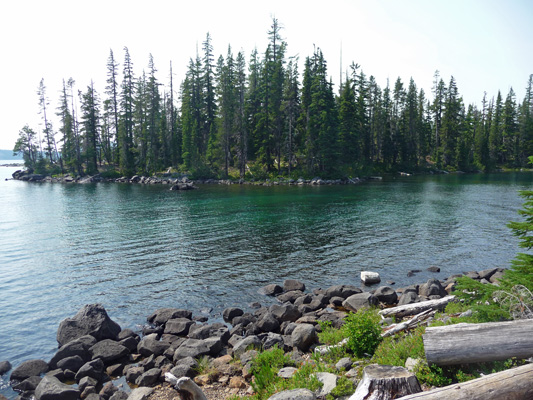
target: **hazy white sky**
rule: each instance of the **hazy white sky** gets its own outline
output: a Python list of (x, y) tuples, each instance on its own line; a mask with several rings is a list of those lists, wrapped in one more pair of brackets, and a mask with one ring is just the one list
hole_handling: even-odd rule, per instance
[[(312, 53), (314, 45), (321, 48), (328, 63), (329, 73), (337, 85), (340, 73), (340, 50), (342, 42), (343, 71), (353, 61), (359, 64), (367, 75), (374, 75), (379, 85), (384, 88), (388, 79), (393, 83), (399, 76), (406, 86), (410, 78), (431, 97), (433, 73), (438, 69), (446, 83), (454, 76), (465, 103), (480, 103), (485, 90), (491, 98), (501, 89), (504, 98), (512, 86), (521, 102), (529, 75), (533, 73), (533, 0), (340, 0), (320, 1), (312, 0), (226, 1), (118, 0), (73, 1), (69, 0), (16, 0), (0, 4), (0, 89), (0, 149), (12, 149), (21, 128), (27, 123), (36, 130), (41, 130), (36, 93), (40, 80), (44, 78), (51, 111), (55, 112), (63, 79), (73, 78), (80, 90), (84, 91), (92, 79), (102, 98), (106, 79), (106, 64), (110, 49), (114, 51), (116, 60), (122, 64), (124, 46), (128, 46), (137, 76), (147, 67), (149, 53), (153, 55), (160, 83), (167, 84), (169, 75), (169, 62), (173, 63), (176, 89), (182, 80), (190, 57), (194, 57), (208, 31), (212, 35), (215, 56), (225, 55), (230, 43), (235, 54), (242, 49), (247, 59), (255, 46), (263, 54), (268, 41), (267, 32), (275, 15), (283, 27), (282, 35), (288, 44), (288, 56), (299, 55), (301, 62)], [(54, 119), (54, 130), (59, 128), (58, 122)]]

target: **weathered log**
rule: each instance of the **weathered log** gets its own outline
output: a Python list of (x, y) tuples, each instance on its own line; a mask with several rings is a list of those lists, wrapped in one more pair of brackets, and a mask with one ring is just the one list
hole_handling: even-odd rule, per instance
[(440, 365), (450, 365), (483, 362), (488, 362), (508, 359), (514, 357), (524, 359), (533, 356), (533, 320), (519, 320), (513, 321), (476, 324), (468, 324), (464, 323), (437, 327), (428, 327), (423, 337), (425, 352), (428, 363)]
[(399, 332), (404, 330), (411, 329), (419, 325), (420, 323), (434, 315), (437, 312), (434, 310), (428, 309), (408, 320), (400, 323), (389, 326), (384, 331), (380, 336), (385, 337), (391, 336)]
[(402, 397), (401, 400), (440, 400), (444, 399), (463, 400), (481, 399), (486, 400), (512, 400), (533, 399), (533, 364), (528, 364), (523, 366), (500, 372), (491, 374), (477, 379), (432, 390)]
[(421, 387), (416, 377), (413, 373), (402, 367), (385, 365), (372, 364), (364, 368), (362, 380), (359, 383), (354, 394), (348, 400), (384, 400), (395, 399), (405, 395), (421, 392)]
[(378, 312), (383, 317), (393, 317), (391, 316), (401, 317), (418, 314), (424, 311), (429, 309), (438, 310), (444, 309), (446, 305), (455, 299), (454, 295), (449, 296), (436, 300), (431, 300), (415, 303), (384, 309)]

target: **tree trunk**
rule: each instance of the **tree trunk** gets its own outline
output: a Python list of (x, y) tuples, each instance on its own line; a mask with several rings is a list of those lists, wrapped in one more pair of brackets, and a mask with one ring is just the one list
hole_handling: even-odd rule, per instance
[(383, 318), (392, 316), (401, 317), (411, 315), (415, 315), (429, 309), (444, 309), (448, 303), (454, 300), (455, 296), (447, 296), (437, 300), (431, 300), (399, 306), (385, 309), (380, 311), (379, 313)]
[(403, 400), (440, 400), (444, 399), (463, 400), (481, 399), (486, 400), (512, 400), (533, 399), (533, 364), (528, 364), (520, 367), (492, 374), (473, 380), (407, 396), (400, 399)]
[(364, 368), (362, 381), (359, 383), (355, 392), (348, 400), (388, 400), (397, 398), (414, 393), (418, 393), (422, 390), (415, 375), (403, 367), (373, 364)]
[(522, 359), (533, 356), (533, 320), (519, 320), (513, 321), (477, 324), (461, 324), (427, 328), (423, 338), (426, 356), (428, 363), (440, 365), (451, 365), (482, 362), (488, 362), (508, 359), (514, 357)]

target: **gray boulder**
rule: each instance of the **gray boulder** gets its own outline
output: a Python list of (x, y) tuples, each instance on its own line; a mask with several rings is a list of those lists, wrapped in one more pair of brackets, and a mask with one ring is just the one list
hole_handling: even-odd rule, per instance
[(291, 334), (291, 341), (293, 347), (305, 352), (314, 344), (318, 342), (318, 339), (314, 325), (310, 324), (298, 324)]
[(263, 317), (255, 324), (264, 332), (274, 332), (278, 331), (280, 327), (280, 323), (272, 313), (269, 312), (263, 315)]
[(39, 376), (45, 373), (49, 370), (48, 363), (42, 360), (36, 359), (38, 360), (30, 360), (22, 362), (18, 367), (14, 369), (10, 376), (10, 380), (17, 381), (21, 382), (28, 378), (32, 376)]
[(104, 365), (110, 365), (114, 361), (119, 359), (129, 354), (130, 352), (126, 347), (121, 345), (117, 342), (108, 338), (97, 343), (89, 349), (93, 359), (99, 358), (103, 361)]
[(125, 392), (120, 390), (116, 392), (108, 399), (111, 400), (127, 400), (129, 395)]
[(298, 290), (293, 290), (295, 291), (291, 291), (278, 295), (277, 298), (281, 303), (285, 303), (288, 302), (293, 303), (296, 299), (304, 294), (302, 291)]
[(102, 380), (104, 369), (104, 362), (100, 359), (96, 359), (91, 361), (84, 364), (78, 371), (75, 375), (76, 382), (78, 382), (84, 377), (88, 376), (98, 381)]
[(270, 284), (265, 286), (260, 289), (260, 293), (270, 296), (274, 296), (283, 292), (283, 288), (280, 286), (276, 284)]
[(60, 323), (57, 334), (57, 340), (60, 346), (62, 346), (73, 340), (85, 335), (90, 335), (94, 337), (99, 341), (105, 339), (116, 339), (121, 330), (120, 326), (115, 322), (110, 319), (104, 307), (100, 304), (85, 305), (73, 318), (67, 318)]
[(288, 280), (285, 280), (283, 285), (283, 289), (285, 292), (297, 290), (301, 291), (305, 291), (305, 284), (297, 280), (290, 279), (286, 279)]
[(170, 334), (180, 336), (186, 336), (189, 332), (191, 326), (196, 323), (186, 318), (177, 318), (175, 319), (171, 319), (166, 321), (164, 332), (166, 334)]
[(404, 292), (400, 297), (399, 301), (398, 302), (398, 306), (407, 304), (411, 304), (417, 302), (418, 298), (417, 292), (409, 291), (408, 292)]
[(97, 341), (93, 336), (89, 335), (84, 335), (60, 347), (56, 354), (52, 358), (49, 363), (51, 369), (57, 369), (57, 363), (62, 359), (73, 356), (79, 356), (85, 361), (89, 361), (91, 357), (89, 350)]
[(128, 397), (127, 400), (147, 400), (153, 392), (154, 390), (153, 388), (145, 387), (140, 387), (133, 390)]
[(442, 297), (447, 295), (447, 293), (442, 285), (438, 279), (431, 278), (424, 284), (420, 285), (419, 290), (419, 295), (427, 297), (434, 296), (440, 296)]
[(368, 292), (363, 293), (355, 294), (347, 298), (342, 304), (343, 307), (348, 310), (354, 312), (362, 308), (368, 308), (374, 306), (378, 304), (378, 300), (375, 296)]
[(245, 352), (251, 348), (259, 350), (262, 344), (261, 340), (257, 336), (253, 335), (245, 338), (237, 342), (233, 348), (233, 355), (238, 358)]
[(153, 323), (157, 325), (164, 325), (167, 321), (171, 319), (182, 318), (192, 319), (192, 312), (188, 310), (172, 308), (164, 308), (156, 310), (152, 315), (148, 316), (148, 322)]
[(136, 382), (137, 378), (141, 376), (145, 371), (143, 367), (136, 366), (132, 366), (127, 369), (125, 377), (127, 382), (134, 383)]
[(95, 387), (98, 385), (98, 381), (93, 378), (86, 376), (79, 381), (78, 386), (79, 391), (82, 392), (89, 386)]
[(74, 372), (76, 372), (87, 362), (78, 355), (74, 356), (68, 357), (61, 360), (57, 363), (57, 367), (61, 369), (62, 370), (70, 370)]
[(336, 285), (331, 287), (326, 290), (326, 295), (330, 297), (330, 298), (335, 297), (340, 297), (344, 299), (348, 298), (349, 297), (354, 294), (361, 293), (363, 293), (361, 289), (351, 285)]
[(156, 356), (162, 355), (170, 346), (170, 343), (162, 341), (157, 340), (157, 334), (151, 334), (144, 337), (139, 343), (137, 347), (137, 351), (142, 355), (147, 357), (153, 354)]
[(12, 389), (18, 392), (34, 392), (36, 388), (39, 384), (42, 379), (40, 376), (33, 376), (26, 379), (19, 383), (15, 383), (13, 380)]
[(178, 347), (174, 353), (173, 359), (175, 364), (179, 360), (183, 358), (190, 357), (196, 358), (204, 355), (208, 355), (212, 350), (204, 340), (194, 339), (187, 339)]
[(296, 389), (280, 392), (268, 398), (268, 400), (316, 400), (316, 397), (314, 393), (307, 389)]
[(9, 361), (4, 361), (0, 362), (0, 376), (4, 374), (10, 370), (11, 370), (12, 367)]
[(234, 318), (240, 316), (244, 314), (244, 312), (242, 309), (234, 307), (230, 307), (223, 310), (223, 318), (225, 322), (230, 323), (233, 319)]
[(398, 296), (394, 289), (388, 286), (382, 286), (378, 288), (377, 288), (374, 294), (374, 295), (378, 300), (379, 302), (390, 305), (395, 304), (398, 300)]
[(50, 376), (45, 376), (41, 381), (35, 390), (35, 396), (36, 400), (77, 400), (79, 395), (79, 390), (69, 385), (64, 384), (54, 377)]
[(320, 372), (316, 374), (317, 379), (324, 385), (317, 391), (317, 396), (321, 398), (325, 397), (330, 394), (333, 389), (337, 386), (337, 381), (338, 377), (334, 374), (326, 372)]
[(198, 366), (197, 362), (194, 358), (190, 357), (186, 357), (176, 362), (176, 366), (169, 371), (177, 378), (186, 377), (193, 378), (196, 374), (196, 370)]
[(230, 336), (229, 330), (224, 324), (220, 323), (213, 323), (215, 324), (196, 325), (191, 327), (188, 337), (194, 339), (206, 339), (212, 337), (219, 337), (222, 341), (222, 342), (226, 343)]
[(277, 320), (281, 323), (287, 321), (293, 322), (300, 318), (302, 314), (301, 313), (296, 306), (292, 305), (293, 304), (281, 305), (273, 304), (269, 309), (269, 310)]
[(135, 380), (135, 384), (139, 386), (151, 386), (155, 384), (158, 380), (161, 374), (161, 369), (157, 368), (152, 368), (145, 372), (141, 375)]
[(277, 345), (279, 348), (283, 349), (284, 347), (284, 341), (282, 335), (275, 333), (270, 332), (263, 338), (262, 339), (263, 343), (263, 347), (265, 350), (273, 347)]

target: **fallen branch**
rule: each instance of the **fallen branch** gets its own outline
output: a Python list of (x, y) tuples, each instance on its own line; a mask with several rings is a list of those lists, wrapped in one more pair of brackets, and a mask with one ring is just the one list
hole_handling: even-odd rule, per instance
[(196, 383), (188, 377), (183, 377), (179, 379), (169, 372), (165, 373), (165, 380), (171, 384), (178, 392), (183, 400), (207, 400), (206, 396)]
[(385, 318), (390, 316), (401, 317), (418, 314), (424, 311), (429, 309), (434, 310), (441, 310), (445, 308), (447, 304), (454, 300), (456, 296), (452, 295), (451, 296), (447, 296), (437, 300), (431, 300), (399, 306), (386, 309), (379, 311), (380, 315)]
[(436, 314), (436, 310), (428, 309), (418, 314), (409, 320), (396, 324), (389, 326), (385, 330), (380, 336), (385, 337), (391, 336), (399, 332), (417, 327), (421, 323)]

